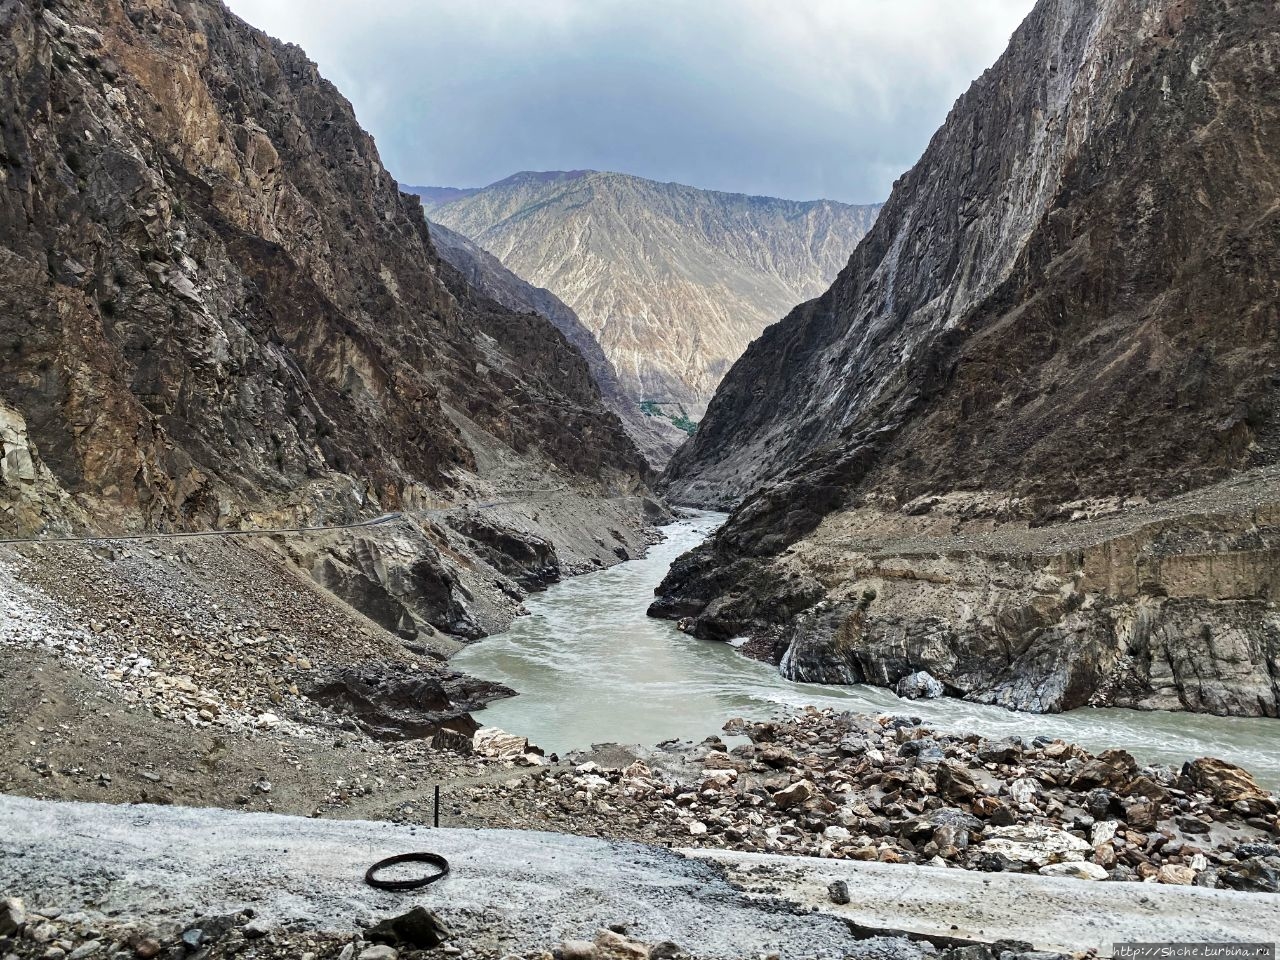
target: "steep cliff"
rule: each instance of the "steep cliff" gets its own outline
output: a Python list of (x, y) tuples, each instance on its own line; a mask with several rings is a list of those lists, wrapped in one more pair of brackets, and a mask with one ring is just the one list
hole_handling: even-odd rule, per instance
[[(1070, 708), (1112, 688), (1113, 668), (1128, 655), (1149, 655), (1125, 702), (1151, 703), (1165, 670), (1176, 692), (1163, 699), (1193, 709), (1275, 714), (1280, 693), (1270, 589), (1262, 577), (1244, 592), (1203, 588), (1184, 600), (1141, 573), (1142, 563), (1207, 552), (1229, 565), (1270, 540), (1271, 473), (1258, 474), (1234, 524), (1259, 529), (1253, 538), (1206, 537), (1198, 510), (1119, 561), (1133, 592), (1114, 590), (1063, 558), (1037, 591), (1021, 595), (1005, 574), (1049, 562), (1015, 537), (1001, 553), (967, 534), (1113, 515), (1277, 461), (1279, 421), (1273, 399), (1280, 351), (1280, 90), (1271, 80), (1280, 52), (1280, 14), (1275, 5), (1221, 0), (1041, 0), (997, 63), (962, 97), (915, 167), (900, 179), (873, 228), (830, 289), (766, 331), (726, 376), (696, 436), (667, 468), (666, 481), (677, 500), (740, 504), (716, 539), (673, 570), (654, 612), (698, 617), (693, 627), (709, 634), (770, 633), (784, 662), (810, 679), (864, 677), (890, 685), (910, 669), (932, 669), (957, 692), (1036, 709)], [(905, 593), (976, 576), (978, 596), (925, 613)], [(884, 577), (866, 557), (942, 555), (926, 577)], [(949, 559), (946, 550), (975, 551), (995, 567), (976, 573)], [(1223, 693), (1225, 675), (1247, 674), (1245, 694)], [(1124, 623), (1136, 604), (1143, 608), (1139, 639)], [(957, 670), (966, 651), (990, 669)], [(1064, 665), (1080, 674), (1065, 684), (1053, 672)], [(921, 539), (919, 516), (937, 517)], [(888, 567), (922, 573), (916, 562)]]
[[(618, 415), (627, 431), (650, 463), (660, 468), (666, 464), (675, 449), (688, 435), (674, 426), (667, 419), (645, 414), (634, 399), (626, 394), (613, 367), (596, 338), (567, 305), (549, 290), (532, 285), (509, 270), (494, 256), (469, 239), (441, 224), (430, 222), (429, 226), (433, 244), (442, 258), (460, 272), (469, 285), (507, 308), (519, 312), (533, 312), (547, 318), (584, 358), (608, 408)], [(405, 187), (406, 192), (425, 189)]]
[(585, 360), (541, 317), (513, 312), (474, 290), (433, 250), (418, 199), (402, 195), (346, 102), (298, 48), (272, 40), (235, 18), (216, 0), (52, 0), (0, 5), (0, 338), (5, 375), (0, 385), (6, 467), (0, 487), (0, 529), (22, 533), (77, 526), (103, 530), (235, 526), (266, 514), (281, 519), (338, 520), (413, 504), (466, 499), (467, 491), (502, 482), (496, 453), (603, 497), (640, 491), (646, 467), (616, 418), (604, 409)]
[(875, 218), (877, 206), (854, 206), (828, 201), (798, 202), (709, 191), (614, 173), (573, 171), (520, 174), (430, 208), (430, 218), (476, 241), (524, 279), (548, 288), (572, 307), (597, 338), (617, 371), (625, 391), (635, 400), (674, 401), (699, 419), (719, 379), (752, 339), (799, 300), (818, 294), (833, 278)]

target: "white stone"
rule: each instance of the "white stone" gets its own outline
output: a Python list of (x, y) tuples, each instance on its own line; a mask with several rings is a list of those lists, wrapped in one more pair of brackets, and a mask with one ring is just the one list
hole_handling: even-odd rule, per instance
[(1008, 790), (1010, 798), (1019, 805), (1031, 802), (1039, 792), (1039, 782), (1031, 778), (1021, 778), (1008, 783)]
[(1044, 876), (1059, 877), (1069, 877), (1078, 879), (1099, 881), (1107, 879), (1107, 871), (1099, 865), (1091, 862), (1083, 861), (1067, 861), (1056, 863), (1048, 864), (1039, 868), (1039, 873)]
[(980, 852), (1001, 854), (1011, 859), (1039, 866), (1066, 861), (1079, 861), (1092, 850), (1091, 845), (1083, 839), (1056, 828), (1030, 824), (990, 828), (987, 832), (987, 837), (978, 848)]
[(1104, 843), (1110, 842), (1115, 836), (1119, 825), (1118, 821), (1111, 820), (1096, 823), (1092, 826), (1090, 841), (1092, 846), (1096, 847)]

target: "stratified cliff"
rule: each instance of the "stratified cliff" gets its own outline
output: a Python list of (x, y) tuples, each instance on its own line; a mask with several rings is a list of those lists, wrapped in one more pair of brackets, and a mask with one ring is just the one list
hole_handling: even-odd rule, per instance
[(517, 174), (479, 190), (468, 190), (453, 198), (431, 190), (423, 197), (440, 199), (430, 210), (431, 218), (476, 241), (524, 279), (548, 288), (570, 305), (599, 341), (633, 401), (658, 400), (682, 404), (696, 421), (722, 376), (751, 340), (798, 301), (821, 291), (829, 283), (874, 220), (878, 205), (856, 206), (824, 200), (803, 202), (725, 193), (608, 172), (570, 171)]
[[(655, 611), (698, 618), (693, 628), (711, 635), (772, 632), (785, 672), (806, 679), (866, 679), (891, 684), (912, 669), (930, 669), (958, 693), (1036, 709), (1062, 709), (1101, 695), (1122, 703), (1275, 714), (1280, 685), (1269, 581), (1241, 551), (1271, 548), (1271, 481), (1280, 427), (1274, 400), (1280, 340), (1280, 87), (1272, 81), (1280, 50), (1280, 12), (1274, 4), (1212, 0), (1041, 0), (997, 63), (961, 98), (917, 165), (899, 181), (874, 226), (832, 287), (765, 332), (726, 376), (695, 438), (675, 456), (665, 480), (677, 500), (740, 504), (718, 538), (674, 569)], [(1098, 535), (1005, 540), (994, 554), (987, 532), (1117, 514), (1251, 469), (1249, 497), (1230, 497), (1232, 517), (1205, 519), (1203, 501), (1170, 510), (1185, 520), (1117, 548), (1102, 580), (1082, 566)], [(1172, 561), (1200, 571), (1174, 582), (1142, 572)], [(1213, 558), (1251, 571), (1228, 584), (1208, 572)], [(1151, 518), (1137, 513), (1121, 533), (1150, 529)], [(1036, 570), (1048, 564), (1039, 585), (1005, 569)], [(953, 554), (979, 558), (968, 571)]]
[(401, 194), (347, 103), (298, 48), (274, 41), (240, 21), (215, 0), (51, 0), (0, 5), (0, 352), (0, 429), (5, 465), (0, 484), (0, 530), (179, 528), (237, 525), (256, 515), (315, 520), (343, 519), (427, 501), (458, 500), (476, 483), (503, 480), (492, 464), (505, 457), (605, 497), (641, 489), (646, 467), (615, 416), (605, 410), (586, 363), (548, 322), (512, 311), (473, 291), (433, 250), (418, 199)]

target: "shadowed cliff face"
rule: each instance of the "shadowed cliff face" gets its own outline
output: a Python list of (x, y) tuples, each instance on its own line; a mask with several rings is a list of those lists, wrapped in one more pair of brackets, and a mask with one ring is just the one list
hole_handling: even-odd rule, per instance
[[(698, 434), (666, 472), (671, 490), (690, 499), (739, 498), (815, 455), (810, 471), (869, 446), (873, 486), (908, 499), (924, 491), (989, 486), (1044, 502), (1098, 494), (1172, 492), (1270, 458), (1274, 417), (1269, 399), (1276, 347), (1277, 91), (1264, 82), (1275, 56), (1275, 6), (1236, 2), (1153, 0), (1132, 4), (1092, 1), (1084, 3), (1042, 2), (1015, 35), (1007, 53), (964, 94), (918, 164), (900, 180), (875, 225), (832, 288), (766, 331), (727, 376)], [(861, 484), (862, 470), (842, 480)]]
[[(549, 290), (528, 283), (509, 270), (495, 257), (464, 236), (440, 224), (428, 222), (433, 244), (443, 259), (459, 271), (470, 286), (508, 308), (518, 312), (532, 311), (548, 319), (584, 358), (607, 408), (618, 415), (627, 431), (649, 462), (659, 470), (687, 435), (664, 418), (646, 415), (623, 388), (616, 371), (593, 334), (580, 320), (575, 312)], [(406, 187), (406, 193), (430, 189)]]
[[(818, 661), (851, 663), (887, 617), (922, 636), (907, 661), (945, 671), (941, 647), (965, 649), (970, 633), (948, 639), (865, 580), (871, 565), (840, 562), (839, 537), (876, 530), (876, 555), (893, 555), (915, 516), (939, 512), (949, 531), (1067, 520), (1106, 501), (1114, 511), (1277, 463), (1277, 422), (1273, 399), (1280, 351), (1280, 90), (1271, 80), (1280, 51), (1280, 15), (1274, 5), (1225, 0), (1043, 0), (1016, 33), (1006, 54), (963, 95), (918, 164), (899, 181), (879, 218), (831, 289), (766, 331), (726, 376), (697, 434), (672, 460), (664, 479), (674, 498), (702, 504), (741, 503), (714, 542), (679, 563), (662, 589), (659, 612), (700, 617), (699, 628), (711, 634), (781, 629), (785, 649), (795, 613), (847, 590), (848, 609), (808, 617)], [(1222, 710), (1275, 712), (1274, 641), (1264, 613), (1232, 611), (1230, 630), (1247, 622), (1258, 689)], [(1060, 628), (1071, 611), (1001, 621), (989, 608), (997, 662), (1013, 663), (1053, 626), (1069, 660), (1072, 631)], [(1010, 704), (1056, 710), (1088, 700), (1097, 675), (1045, 697), (1023, 690)], [(1165, 647), (1225, 626), (1223, 616), (1195, 624), (1157, 622)], [(989, 679), (952, 685), (970, 696), (992, 688)], [(1271, 497), (1268, 478), (1245, 509), (1254, 511)], [(794, 559), (817, 543), (824, 558), (809, 566)], [(1205, 656), (1190, 653), (1180, 675), (1190, 678)], [(1124, 646), (1110, 626), (1100, 647)], [(880, 599), (861, 605), (852, 584)], [(1095, 593), (1076, 580), (1077, 604)], [(1205, 709), (1194, 693), (1181, 699), (1189, 709)], [(1159, 555), (1179, 552), (1176, 537)]]
[(723, 193), (604, 171), (520, 173), (485, 188), (442, 200), (430, 210), (431, 218), (474, 240), (525, 279), (550, 289), (574, 310), (599, 341), (631, 400), (667, 400), (682, 403), (695, 420), (700, 417), (717, 383), (747, 344), (798, 300), (816, 294), (829, 283), (874, 220), (878, 205), (855, 206), (823, 200), (804, 202)]
[(0, 438), (6, 467), (0, 481), (0, 529), (26, 531), (81, 525), (102, 529), (233, 525), (255, 513), (335, 520), (444, 494), (491, 470), (494, 449), (607, 495), (640, 487), (647, 468), (613, 414), (606, 412), (585, 362), (543, 318), (512, 312), (473, 290), (432, 249), (418, 199), (401, 195), (346, 102), (298, 48), (269, 39), (211, 0), (52, 0), (0, 6), (0, 343), (5, 375), (0, 385)]

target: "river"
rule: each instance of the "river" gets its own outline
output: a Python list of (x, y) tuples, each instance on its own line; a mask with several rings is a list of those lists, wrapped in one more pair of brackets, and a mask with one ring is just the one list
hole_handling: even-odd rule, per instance
[(773, 667), (744, 657), (726, 644), (693, 638), (676, 630), (673, 623), (645, 616), (655, 588), (676, 556), (700, 543), (724, 518), (708, 512), (664, 528), (668, 538), (639, 559), (559, 583), (525, 601), (530, 615), (519, 619), (508, 631), (473, 644), (455, 656), (451, 665), (473, 675), (505, 683), (520, 691), (520, 696), (492, 704), (476, 717), (480, 722), (523, 734), (548, 751), (563, 752), (605, 742), (652, 745), (671, 738), (698, 740), (717, 732), (731, 716), (763, 719), (810, 705), (873, 714), (893, 713), (918, 716), (939, 729), (998, 737), (1009, 735), (1062, 737), (1093, 751), (1121, 746), (1143, 761), (1179, 764), (1195, 756), (1214, 755), (1249, 768), (1267, 787), (1280, 787), (1280, 720), (1224, 718), (1196, 714), (1086, 708), (1056, 715), (1023, 714), (953, 699), (906, 702), (882, 687), (799, 684), (781, 678)]

